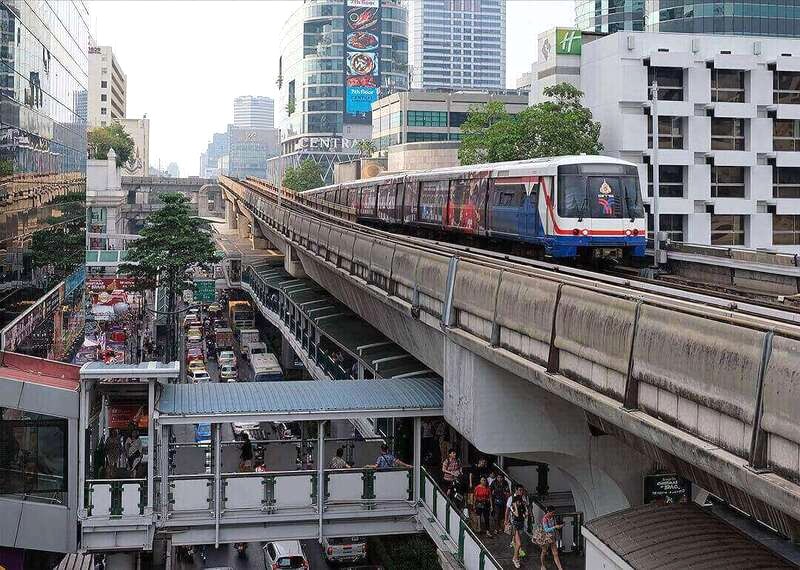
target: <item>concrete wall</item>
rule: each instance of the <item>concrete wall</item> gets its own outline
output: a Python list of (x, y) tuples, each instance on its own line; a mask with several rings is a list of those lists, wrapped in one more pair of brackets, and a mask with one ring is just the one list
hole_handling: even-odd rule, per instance
[(420, 142), (418, 143), (409, 143), (390, 146), (388, 150), (388, 171), (397, 172), (411, 170), (421, 170), (459, 166), (458, 152), (459, 142)]

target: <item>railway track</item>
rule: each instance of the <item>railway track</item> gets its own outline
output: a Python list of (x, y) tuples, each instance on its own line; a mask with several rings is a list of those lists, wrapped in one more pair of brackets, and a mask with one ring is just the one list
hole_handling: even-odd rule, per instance
[[(589, 289), (626, 297), (637, 297), (649, 302), (765, 330), (774, 330), (788, 336), (800, 338), (800, 308), (787, 307), (727, 291), (709, 290), (686, 284), (661, 282), (636, 276), (616, 275), (518, 256), (485, 249), (391, 232), (360, 223), (346, 218), (348, 208), (324, 206), (326, 210), (340, 211), (338, 216), (284, 194), (281, 205), (304, 215), (310, 214), (322, 220), (334, 222), (343, 227), (428, 252), (457, 257), (487, 268), (511, 271), (552, 280), (558, 280)], [(247, 179), (238, 183), (263, 198), (277, 203), (277, 190), (261, 180)]]

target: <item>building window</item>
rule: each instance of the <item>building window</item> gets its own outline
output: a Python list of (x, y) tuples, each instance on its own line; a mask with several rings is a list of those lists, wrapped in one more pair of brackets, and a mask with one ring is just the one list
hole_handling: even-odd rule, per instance
[(711, 245), (726, 246), (745, 245), (745, 215), (711, 215), (711, 230), (710, 237)]
[(800, 198), (800, 167), (779, 167), (773, 166), (772, 170), (773, 176), (773, 198)]
[(449, 112), (449, 123), (451, 127), (456, 127), (456, 128), (460, 127), (467, 118), (469, 114), (468, 112)]
[(711, 69), (711, 102), (745, 102), (745, 72), (740, 70), (718, 69)]
[(107, 95), (105, 94), (101, 94), (101, 101), (105, 102), (106, 100), (107, 102)]
[[(681, 117), (658, 116), (659, 144), (659, 149), (683, 149), (683, 122)], [(648, 148), (652, 148), (652, 119), (648, 117)]]
[(408, 132), (406, 135), (406, 142), (429, 142), (444, 141), (448, 140), (448, 134), (438, 132), (434, 133), (428, 132)]
[(745, 167), (733, 166), (711, 166), (711, 197), (720, 198), (745, 198)]
[[(654, 81), (658, 83), (658, 100), (683, 101), (683, 68), (648, 67), (648, 86), (652, 86)], [(652, 93), (649, 93), (648, 98), (652, 100)]]
[(107, 108), (103, 107), (100, 110), (100, 114), (102, 115), (106, 115), (107, 113)]
[(773, 245), (800, 245), (800, 215), (776, 215), (773, 215)]
[(63, 498), (62, 494), (67, 491), (67, 420), (60, 418), (9, 408), (0, 407), (0, 478), (0, 495), (29, 493), (45, 495), (60, 502)]
[(719, 118), (715, 117), (711, 119), (711, 150), (745, 150), (745, 145), (744, 135), (745, 129), (745, 119), (737, 118)]
[(402, 112), (390, 113), (389, 120), (389, 128), (397, 128), (402, 126)]
[(800, 104), (800, 72), (792, 71), (773, 71), (773, 102), (783, 104)]
[(447, 127), (447, 112), (433, 111), (415, 111), (409, 110), (407, 113), (407, 126), (412, 127), (412, 126), (433, 127)]
[(107, 88), (107, 81), (101, 81), (101, 88)]
[(797, 120), (773, 119), (773, 149), (777, 151), (796, 151), (800, 150), (800, 121)]
[[(684, 181), (684, 167), (680, 165), (659, 165), (659, 197), (683, 198)], [(648, 186), (647, 188), (648, 196), (653, 197), (653, 167), (650, 163), (648, 166)]]
[[(668, 240), (680, 242), (684, 241), (684, 216), (680, 214), (662, 214), (658, 216), (660, 223), (659, 232), (666, 232)], [(648, 214), (648, 237), (653, 239), (654, 223), (654, 218), (653, 214)]]

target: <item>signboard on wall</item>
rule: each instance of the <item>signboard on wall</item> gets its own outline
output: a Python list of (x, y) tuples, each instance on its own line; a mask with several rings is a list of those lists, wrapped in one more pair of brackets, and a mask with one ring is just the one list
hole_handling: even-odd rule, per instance
[(345, 86), (344, 123), (371, 124), (371, 104), (378, 99), (380, 80), (381, 24), (381, 11), (380, 0), (345, 0), (344, 29), (345, 46), (344, 55)]
[(645, 476), (644, 481), (644, 504), (655, 502), (662, 504), (685, 503), (691, 501), (691, 482), (675, 474), (659, 474)]
[(556, 54), (573, 55), (581, 55), (582, 38), (582, 34), (580, 30), (572, 29), (556, 28)]

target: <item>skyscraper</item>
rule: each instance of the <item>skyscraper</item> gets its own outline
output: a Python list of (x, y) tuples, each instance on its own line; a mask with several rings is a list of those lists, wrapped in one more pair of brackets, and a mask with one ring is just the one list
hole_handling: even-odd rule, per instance
[(407, 3), (409, 9), (411, 82), (414, 88), (434, 89), (439, 88), (464, 89), (503, 89), (506, 83), (506, 11), (505, 0), (414, 0)]
[(800, 37), (800, 15), (795, 0), (772, 0), (768, 2), (756, 2), (752, 0), (718, 0), (714, 2), (688, 2), (672, 0), (576, 0), (576, 27), (585, 31), (611, 33), (622, 30), (695, 33), (733, 35), (748, 35), (782, 37)]
[(271, 97), (257, 96), (241, 96), (234, 99), (234, 126), (240, 128), (274, 128), (274, 101)]
[(115, 120), (125, 118), (126, 114), (126, 101), (127, 81), (126, 77), (110, 46), (89, 46), (89, 55), (88, 123), (90, 127), (106, 126)]

